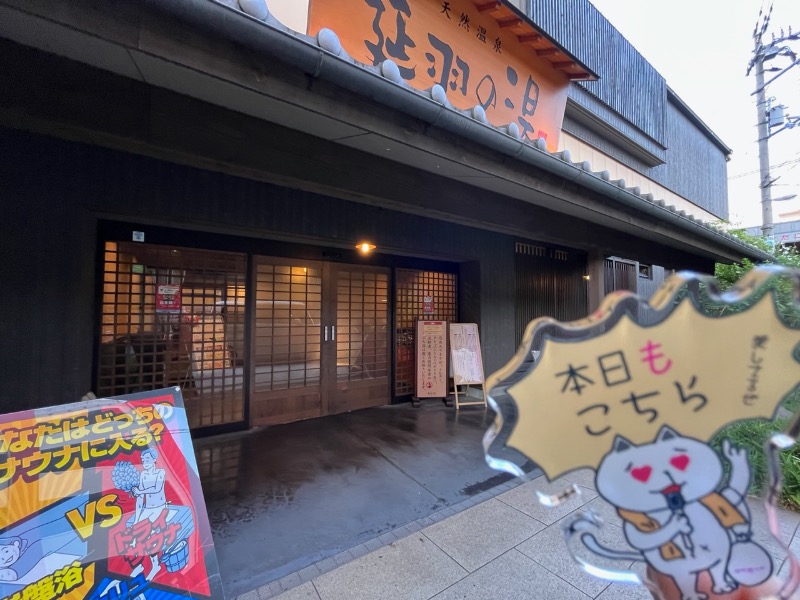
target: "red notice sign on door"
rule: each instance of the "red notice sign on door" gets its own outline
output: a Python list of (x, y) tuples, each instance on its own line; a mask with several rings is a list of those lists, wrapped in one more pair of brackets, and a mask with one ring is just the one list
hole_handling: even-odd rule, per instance
[(181, 289), (179, 285), (165, 284), (159, 284), (156, 286), (155, 303), (155, 309), (157, 313), (178, 314), (181, 312)]

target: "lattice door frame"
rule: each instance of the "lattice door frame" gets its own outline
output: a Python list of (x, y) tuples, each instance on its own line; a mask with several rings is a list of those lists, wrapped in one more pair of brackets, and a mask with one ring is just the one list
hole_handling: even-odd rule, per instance
[[(416, 330), (416, 322), (420, 320), (443, 320), (448, 322), (458, 322), (458, 276), (454, 273), (420, 269), (396, 268), (395, 274), (394, 345), (395, 350), (394, 367), (394, 397), (412, 396), (415, 390), (416, 370), (415, 344)], [(425, 298), (431, 298), (430, 304)]]

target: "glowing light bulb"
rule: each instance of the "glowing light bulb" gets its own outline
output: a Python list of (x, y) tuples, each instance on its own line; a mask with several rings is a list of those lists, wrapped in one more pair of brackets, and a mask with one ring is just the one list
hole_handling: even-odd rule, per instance
[(377, 247), (369, 242), (365, 241), (360, 243), (356, 245), (356, 248), (364, 254), (368, 254)]

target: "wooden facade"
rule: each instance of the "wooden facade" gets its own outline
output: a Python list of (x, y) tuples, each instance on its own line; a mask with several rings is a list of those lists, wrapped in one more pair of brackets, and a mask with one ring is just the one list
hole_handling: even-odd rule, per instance
[[(550, 312), (569, 320), (596, 306), (603, 289), (603, 259), (612, 255), (652, 265), (710, 271), (715, 261), (760, 256), (754, 250), (555, 153), (520, 141), (512, 135), (383, 78), (380, 74), (219, 3), (194, 0), (194, 10), (177, 17), (187, 3), (170, 0), (114, 6), (101, 0), (52, 0), (33, 10), (22, 0), (0, 0), (0, 53), (9, 60), (0, 74), (0, 170), (3, 187), (2, 254), (2, 411), (11, 411), (72, 401), (95, 388), (103, 335), (104, 253), (108, 242), (135, 242), (134, 231), (149, 243), (171, 248), (242, 253), (249, 268), (289, 258), (331, 265), (360, 265), (381, 273), (391, 300), (395, 275), (401, 268), (456, 276), (458, 320), (479, 323), (486, 372), (499, 368), (514, 353), (522, 321)], [(633, 148), (631, 156), (655, 154), (624, 131), (639, 128), (653, 134), (651, 142), (666, 149), (670, 128), (657, 129), (656, 102), (632, 113), (634, 100), (609, 98), (608, 104), (584, 107), (628, 122), (606, 139)], [(242, 425), (280, 422), (266, 401), (252, 404)], [(711, 184), (687, 188), (706, 209), (721, 192)], [(253, 324), (236, 334), (235, 354), (260, 335)], [(715, 162), (725, 154), (687, 142), (668, 151), (692, 153), (707, 150)], [(291, 409), (303, 417), (327, 413), (307, 403), (308, 394)], [(373, 240), (378, 250), (366, 259), (355, 252), (355, 241)], [(687, 117), (675, 125), (697, 137), (706, 135)], [(236, 293), (256, 294), (257, 283), (235, 281)], [(546, 260), (517, 251), (527, 247), (544, 249)], [(616, 81), (606, 93), (625, 96), (625, 87)], [(263, 46), (268, 35), (281, 40), (271, 50)], [(237, 367), (222, 353), (220, 369)], [(379, 385), (391, 390), (397, 372)], [(298, 63), (301, 52), (309, 53), (307, 64)], [(661, 178), (679, 177), (667, 169)]]
[[(565, 129), (617, 159), (723, 219), (728, 217), (727, 201), (726, 156), (731, 151), (683, 103), (668, 86), (664, 79), (588, 0), (530, 0), (529, 5), (530, 16), (590, 67), (600, 75), (598, 81), (578, 81), (570, 88), (570, 100), (565, 121)], [(609, 128), (616, 133), (609, 136)]]

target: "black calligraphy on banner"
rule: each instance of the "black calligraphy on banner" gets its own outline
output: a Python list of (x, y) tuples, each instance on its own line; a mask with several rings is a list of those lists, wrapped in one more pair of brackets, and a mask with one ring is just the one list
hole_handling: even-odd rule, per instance
[(518, 122), (521, 128), (521, 135), (524, 137), (531, 137), (528, 135), (533, 133), (533, 125), (524, 117), (533, 117), (538, 103), (540, 90), (539, 86), (531, 76), (528, 76), (526, 87), (522, 100), (522, 116), (518, 117)]
[[(426, 57), (431, 64), (427, 71), (428, 75), (432, 78), (446, 91), (459, 91), (463, 96), (467, 96), (470, 71), (469, 65), (458, 56), (454, 56), (451, 46), (430, 33), (428, 37), (432, 47), (440, 54), (441, 61), (437, 61), (437, 57), (430, 53), (426, 53)], [(454, 59), (456, 68), (453, 68)]]
[(390, 58), (394, 59), (399, 62), (398, 66), (401, 76), (406, 80), (414, 79), (416, 75), (414, 67), (403, 66), (402, 63), (408, 61), (410, 57), (405, 49), (416, 47), (416, 42), (406, 33), (407, 19), (411, 17), (411, 10), (406, 0), (388, 0), (390, 5), (395, 12), (396, 36), (393, 40), (384, 34), (381, 25), (382, 18), (386, 10), (385, 0), (365, 0), (366, 4), (375, 10), (375, 15), (373, 19), (372, 28), (377, 37), (377, 41), (363, 40), (371, 54), (373, 65), (378, 65)]
[[(526, 117), (533, 117), (539, 102), (540, 87), (529, 74), (525, 90), (522, 94), (519, 110), (521, 114), (517, 119), (522, 137), (533, 139), (534, 127)], [(496, 106), (497, 100), (497, 87), (491, 75), (486, 75), (481, 80), (476, 89), (476, 94), (480, 104), (485, 110)], [(506, 80), (515, 90), (519, 82), (519, 76), (515, 69), (509, 66), (506, 69)], [(513, 99), (506, 97), (503, 104), (510, 110), (517, 110), (517, 106)], [(535, 136), (547, 139), (547, 133), (539, 130)]]
[[(500, 86), (495, 83), (495, 73), (472, 73), (469, 58), (459, 54), (450, 43), (429, 32), (427, 36), (428, 49), (424, 52), (426, 73), (434, 82), (443, 88), (448, 96), (455, 94), (463, 98), (476, 98), (478, 105), (488, 112), (491, 121), (491, 111), (497, 108), (498, 99), (506, 109), (516, 113), (515, 121), (519, 128), (521, 137), (532, 140), (539, 137), (547, 139), (547, 132), (535, 129), (532, 120), (536, 112), (539, 100), (540, 88), (532, 74), (519, 73), (512, 66), (506, 66), (505, 79)], [(409, 49), (417, 48), (417, 41), (408, 34), (408, 26), (412, 16), (412, 10), (407, 0), (363, 0), (373, 12), (372, 21), (373, 38), (364, 40), (372, 65), (378, 65), (387, 60), (394, 60), (403, 79), (410, 82), (416, 79), (418, 65), (409, 55)], [(439, 12), (442, 19), (447, 19), (463, 35), (469, 32), (469, 38), (496, 55), (502, 53), (502, 40), (498, 37), (489, 42), (487, 27), (474, 21), (470, 14), (462, 11), (457, 18), (449, 1), (442, 1)]]

